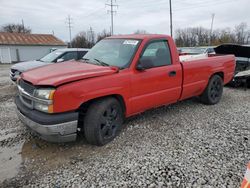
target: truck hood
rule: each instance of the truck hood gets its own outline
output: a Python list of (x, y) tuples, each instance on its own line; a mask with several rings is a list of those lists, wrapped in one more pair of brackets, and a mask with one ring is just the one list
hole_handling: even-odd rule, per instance
[(18, 63), (12, 66), (11, 69), (14, 69), (19, 71), (20, 72), (24, 72), (29, 70), (35, 68), (51, 64), (52, 63), (37, 61), (39, 60), (32, 60), (34, 61), (30, 61), (22, 62)]
[(215, 48), (214, 49), (217, 54), (233, 54), (237, 57), (241, 57), (250, 58), (250, 46), (245, 46), (233, 44), (225, 44), (221, 45)]
[(49, 66), (46, 66), (34, 69), (26, 72), (21, 75), (21, 79), (22, 78), (27, 81), (32, 83), (33, 85), (56, 86), (66, 83), (83, 79), (102, 76), (116, 73), (119, 69), (116, 67), (108, 67), (100, 66), (78, 61), (67, 61), (69, 62), (65, 62), (58, 64), (53, 64)]

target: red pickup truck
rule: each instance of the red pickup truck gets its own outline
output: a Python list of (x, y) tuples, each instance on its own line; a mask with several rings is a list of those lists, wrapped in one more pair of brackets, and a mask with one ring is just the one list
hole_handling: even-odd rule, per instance
[(19, 90), (19, 94), (16, 98), (17, 113), (22, 122), (44, 139), (53, 142), (61, 142), (74, 141), (78, 135), (82, 133), (90, 144), (99, 145), (103, 145), (114, 139), (119, 133), (122, 127), (124, 118), (140, 113), (148, 109), (177, 102), (191, 97), (198, 96), (203, 103), (212, 105), (218, 103), (221, 98), (223, 90), (223, 85), (229, 82), (233, 78), (235, 66), (235, 57), (231, 55), (207, 57), (190, 61), (180, 62), (176, 46), (172, 38), (166, 35), (125, 35), (109, 37), (99, 42), (86, 54), (82, 60), (73, 62), (50, 65), (40, 68), (33, 69), (22, 74), (17, 84)]

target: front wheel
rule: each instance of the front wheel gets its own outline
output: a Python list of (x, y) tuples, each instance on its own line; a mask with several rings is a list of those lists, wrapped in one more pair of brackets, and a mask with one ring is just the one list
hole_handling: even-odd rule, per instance
[(222, 78), (218, 75), (214, 75), (209, 81), (209, 82), (205, 90), (201, 96), (200, 97), (201, 102), (203, 102), (205, 104), (212, 105), (217, 104), (220, 100), (222, 96), (223, 90), (223, 82)]
[(97, 101), (92, 104), (88, 109), (86, 115), (84, 119), (84, 132), (86, 140), (91, 144), (101, 146), (113, 140), (120, 132), (122, 127), (123, 119), (123, 111), (121, 106), (119, 102), (114, 98), (110, 97), (111, 98), (105, 98)]

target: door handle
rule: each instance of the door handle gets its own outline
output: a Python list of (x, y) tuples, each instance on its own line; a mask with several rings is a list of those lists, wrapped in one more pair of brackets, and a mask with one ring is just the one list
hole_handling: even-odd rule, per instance
[(167, 74), (171, 77), (177, 76), (176, 75), (176, 71), (171, 71)]

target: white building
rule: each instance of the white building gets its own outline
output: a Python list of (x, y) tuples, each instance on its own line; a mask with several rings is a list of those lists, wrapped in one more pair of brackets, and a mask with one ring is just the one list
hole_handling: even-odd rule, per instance
[(52, 50), (62, 48), (66, 48), (67, 46), (65, 43), (54, 36), (49, 34), (34, 34), (14, 33), (0, 32), (0, 63), (9, 63), (25, 61), (38, 59), (52, 51)]

